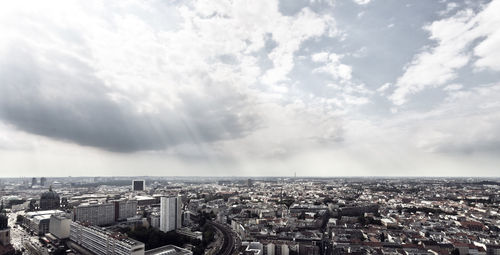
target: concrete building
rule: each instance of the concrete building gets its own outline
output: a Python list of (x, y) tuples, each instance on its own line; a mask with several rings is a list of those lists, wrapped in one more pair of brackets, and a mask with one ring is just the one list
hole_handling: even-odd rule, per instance
[(191, 239), (197, 239), (201, 241), (203, 237), (203, 233), (199, 231), (192, 231), (188, 228), (180, 228), (176, 230), (176, 234), (177, 233), (181, 235), (185, 236)]
[(121, 200), (119, 201), (114, 201), (115, 207), (115, 221), (121, 221), (136, 216), (137, 212), (138, 201), (136, 200)]
[(76, 222), (71, 222), (70, 233), (70, 240), (75, 243), (95, 254), (102, 255), (111, 255), (115, 254), (124, 255), (145, 255), (145, 247), (144, 243), (128, 238), (122, 234), (109, 232), (95, 226), (87, 225)]
[(160, 231), (166, 232), (174, 230), (181, 227), (181, 212), (182, 202), (180, 197), (162, 197), (160, 200)]
[(343, 207), (339, 209), (340, 213), (340, 215), (345, 216), (360, 216), (364, 214), (365, 213), (377, 213), (379, 210), (379, 205), (377, 204), (368, 204), (366, 205), (361, 205), (349, 206)]
[(43, 235), (49, 232), (49, 229), (50, 219), (52, 215), (63, 214), (63, 212), (59, 210), (43, 210), (45, 211), (41, 211), (29, 212), (25, 214), (23, 220), (22, 224), (32, 232), (35, 234), (39, 235)]
[(133, 180), (132, 183), (132, 191), (144, 191), (145, 189), (145, 180)]
[(138, 202), (138, 206), (142, 206), (158, 204), (160, 203), (160, 197), (146, 196), (135, 196), (135, 200), (139, 201)]
[(146, 251), (145, 254), (146, 255), (189, 255), (193, 254), (192, 252), (186, 249), (181, 248), (177, 246), (171, 245), (167, 245), (160, 247)]
[(44, 187), (46, 183), (46, 178), (45, 177), (41, 177), (40, 180), (40, 186)]
[(107, 203), (103, 204), (87, 204), (78, 206), (74, 208), (73, 213), (73, 221), (84, 222), (93, 225), (101, 226), (105, 225), (109, 225), (115, 222), (115, 204), (111, 203)]
[(70, 227), (71, 219), (66, 216), (67, 215), (59, 214), (54, 214), (56, 215), (51, 215), (49, 225), (49, 232), (59, 239), (64, 239), (69, 238), (70, 231)]
[(117, 221), (124, 221), (137, 215), (137, 208), (138, 204), (137, 200), (119, 200), (117, 201), (113, 201), (109, 203), (97, 204), (84, 204), (74, 208), (73, 213), (73, 220), (76, 221), (85, 222), (94, 225), (100, 226), (112, 224)]
[(152, 213), (150, 216), (150, 223), (151, 227), (158, 229), (160, 228), (160, 217), (159, 213)]
[(245, 250), (244, 250), (243, 254), (248, 255), (263, 255), (264, 251), (264, 249), (263, 244), (262, 244), (259, 242), (242, 242), (242, 246), (246, 246)]
[(41, 236), (49, 232), (49, 228), (50, 220), (51, 215), (37, 215), (39, 216), (34, 216), (30, 222), (29, 228), (33, 231), (33, 233), (38, 235)]

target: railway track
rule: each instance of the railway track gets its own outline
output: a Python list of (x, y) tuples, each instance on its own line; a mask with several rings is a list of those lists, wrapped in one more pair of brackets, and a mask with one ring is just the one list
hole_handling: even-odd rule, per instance
[(230, 255), (233, 253), (235, 246), (235, 240), (232, 234), (232, 231), (222, 224), (210, 221), (209, 224), (221, 232), (223, 235), (224, 240), (221, 249), (219, 249), (218, 253), (215, 254), (219, 255)]

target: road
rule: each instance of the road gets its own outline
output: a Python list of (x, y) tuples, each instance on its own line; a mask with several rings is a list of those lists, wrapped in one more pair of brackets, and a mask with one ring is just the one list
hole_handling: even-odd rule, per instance
[(9, 213), (8, 216), (9, 217), (8, 224), (11, 228), (11, 243), (16, 250), (20, 250), (25, 249), (25, 254), (30, 254), (43, 255), (48, 254), (47, 249), (42, 246), (38, 239), (38, 236), (32, 236), (23, 229), (18, 225), (16, 224), (16, 220), (18, 213)]

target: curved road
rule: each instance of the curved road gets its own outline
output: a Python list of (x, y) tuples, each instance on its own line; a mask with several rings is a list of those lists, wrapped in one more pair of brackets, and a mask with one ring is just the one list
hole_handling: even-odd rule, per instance
[(222, 224), (210, 221), (206, 222), (218, 230), (222, 233), (224, 238), (223, 245), (220, 249), (217, 255), (231, 255), (234, 250), (235, 246), (235, 240), (233, 236), (232, 231)]

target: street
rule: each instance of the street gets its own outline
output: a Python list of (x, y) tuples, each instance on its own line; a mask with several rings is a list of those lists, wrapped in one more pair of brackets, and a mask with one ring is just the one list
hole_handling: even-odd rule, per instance
[(20, 226), (21, 225), (16, 224), (16, 219), (18, 214), (22, 214), (23, 212), (13, 212), (9, 214), (9, 225), (11, 228), (11, 243), (16, 250), (23, 250), (24, 248), (24, 253), (37, 255), (41, 254), (46, 255), (44, 254), (49, 254), (46, 248), (42, 246), (38, 239), (36, 235), (32, 236)]

